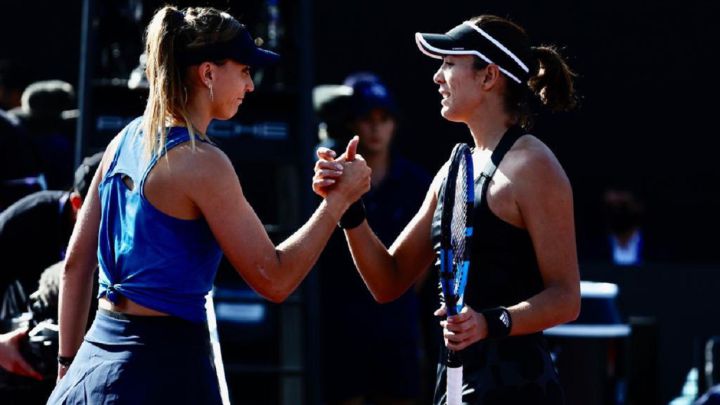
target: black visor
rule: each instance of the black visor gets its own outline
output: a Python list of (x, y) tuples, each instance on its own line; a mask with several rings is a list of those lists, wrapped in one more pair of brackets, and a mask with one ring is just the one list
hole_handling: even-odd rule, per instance
[(243, 29), (232, 39), (225, 42), (221, 42), (198, 48), (187, 48), (178, 52), (177, 55), (179, 62), (184, 66), (188, 66), (208, 61), (219, 61), (227, 59), (231, 59), (239, 63), (245, 64), (254, 67), (261, 67), (273, 64), (278, 61), (279, 57), (277, 53), (264, 49), (258, 47), (255, 42), (247, 31)]
[(525, 83), (529, 78), (529, 68), (514, 52), (492, 35), (481, 28), (470, 22), (464, 22), (444, 34), (420, 33), (415, 34), (416, 43), (421, 51), (429, 56), (439, 59), (449, 55), (473, 55), (478, 57), (486, 63), (497, 65), (502, 73), (518, 83)]

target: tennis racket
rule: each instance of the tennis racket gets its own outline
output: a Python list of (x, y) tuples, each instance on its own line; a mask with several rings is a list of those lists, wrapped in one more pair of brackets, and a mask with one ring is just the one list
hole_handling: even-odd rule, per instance
[[(453, 149), (448, 170), (448, 174), (443, 184), (443, 190), (442, 197), (438, 203), (440, 212), (440, 248), (438, 252), (440, 265), (439, 270), (439, 282), (441, 286), (441, 293), (449, 316), (459, 314), (464, 304), (464, 294), (470, 258), (470, 242), (473, 232), (473, 224), (472, 217), (475, 197), (474, 192), (474, 178), (472, 158), (470, 148), (465, 144), (461, 143), (456, 145)], [(447, 405), (460, 405), (462, 401), (462, 359), (460, 353), (448, 350), (447, 367), (447, 382), (446, 401)]]

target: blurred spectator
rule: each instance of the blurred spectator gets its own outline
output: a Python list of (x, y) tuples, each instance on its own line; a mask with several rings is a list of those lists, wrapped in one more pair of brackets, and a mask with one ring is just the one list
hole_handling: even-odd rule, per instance
[(7, 207), (24, 196), (36, 191), (43, 190), (47, 188), (38, 159), (31, 142), (17, 118), (0, 109), (0, 212)]
[[(336, 230), (318, 262), (320, 283), (322, 356), (324, 396), (328, 404), (361, 404), (367, 402), (388, 404), (410, 404), (418, 402), (420, 391), (420, 342), (418, 298), (414, 291), (410, 290), (394, 302), (382, 305), (375, 302), (356, 271), (341, 230)], [(360, 139), (358, 150), (372, 169), (372, 188), (363, 198), (369, 222), (382, 242), (388, 245), (396, 238), (420, 206), (431, 179), (424, 170), (391, 151), (390, 146), (397, 127), (397, 108), (385, 85), (373, 74), (357, 73), (348, 77), (342, 86), (325, 85), (316, 87), (314, 94), (316, 111), (323, 123), (320, 128), (321, 145), (334, 148), (340, 154), (353, 134), (357, 134)]]
[(643, 204), (633, 192), (625, 189), (609, 189), (604, 193), (603, 200), (608, 234), (609, 248), (613, 264), (620, 266), (637, 266), (643, 262), (644, 242), (642, 230), (644, 209)]
[[(44, 405), (54, 387), (57, 374), (58, 333), (58, 303), (60, 280), (65, 261), (60, 261), (45, 269), (40, 276), (38, 289), (27, 297), (21, 297), (22, 301), (13, 312), (4, 311), (0, 319), (2, 326), (0, 330), (0, 367), (6, 371), (0, 370), (0, 396), (5, 404)], [(90, 306), (89, 313), (94, 313), (97, 308), (96, 302)], [(97, 276), (93, 284), (93, 292), (97, 292)]]
[(0, 214), (0, 256), (10, 266), (5, 266), (0, 273), (0, 292), (4, 292), (14, 280), (19, 280), (24, 291), (32, 291), (36, 289), (39, 276), (44, 269), (64, 258), (65, 252), (77, 214), (87, 193), (93, 176), (102, 158), (102, 152), (85, 159), (75, 172), (75, 185), (71, 191), (56, 190), (40, 191), (27, 196), (13, 204)]
[(12, 60), (0, 60), (0, 109), (7, 110), (20, 106), (22, 93), (27, 86), (32, 82), (32, 74), (29, 67)]
[(318, 137), (320, 141), (319, 146), (335, 149), (341, 151), (354, 134), (350, 126), (351, 116), (350, 102), (353, 90), (352, 87), (344, 85), (318, 85), (313, 90), (313, 104), (317, 115), (320, 120), (318, 132)]
[(73, 86), (69, 83), (58, 80), (47, 80), (33, 83), (26, 88), (22, 95), (21, 105), (8, 112), (17, 117), (25, 129), (39, 157), (42, 169), (47, 181), (48, 189), (68, 189), (72, 184), (72, 172), (74, 161), (74, 147), (75, 129), (78, 112), (76, 108), (75, 93)]

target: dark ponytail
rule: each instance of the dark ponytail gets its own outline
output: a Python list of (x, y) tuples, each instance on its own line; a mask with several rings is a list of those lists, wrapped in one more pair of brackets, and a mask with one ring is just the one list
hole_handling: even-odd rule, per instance
[(554, 111), (567, 111), (572, 109), (577, 105), (577, 100), (574, 89), (573, 80), (576, 75), (569, 67), (554, 47), (550, 46), (531, 47), (533, 55), (539, 62), (539, 69), (537, 74), (529, 79), (528, 84), (533, 93), (539, 97), (543, 105)]
[[(529, 39), (524, 29), (518, 25), (506, 19), (492, 15), (483, 15), (469, 20), (499, 40), (529, 66), (529, 78), (521, 84), (513, 80), (508, 80), (504, 95), (504, 105), (505, 111), (512, 115), (516, 123), (526, 130), (531, 130), (533, 123), (533, 112), (538, 105), (538, 101), (552, 111), (567, 111), (573, 108), (577, 103), (573, 82), (575, 75), (554, 47), (550, 46), (531, 47)], [(475, 68), (479, 70), (487, 66), (487, 62), (475, 57)]]

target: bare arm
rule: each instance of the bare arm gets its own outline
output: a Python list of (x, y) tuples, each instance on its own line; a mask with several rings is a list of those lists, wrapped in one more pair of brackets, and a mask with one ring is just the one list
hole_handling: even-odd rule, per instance
[[(59, 355), (66, 357), (73, 357), (81, 344), (87, 324), (92, 292), (93, 274), (98, 265), (97, 261), (98, 239), (101, 211), (98, 188), (103, 173), (112, 158), (112, 153), (106, 152), (101, 165), (95, 173), (86, 198), (79, 212), (69, 243), (60, 282), (59, 307)], [(59, 365), (58, 378), (62, 378), (67, 368)], [(114, 146), (107, 149), (114, 150)]]
[(376, 301), (383, 303), (391, 301), (401, 296), (424, 272), (432, 262), (434, 255), (431, 238), (431, 226), (433, 214), (436, 204), (436, 197), (432, 187), (428, 192), (424, 201), (419, 211), (408, 224), (388, 250), (374, 233), (366, 221), (356, 228), (344, 231), (357, 269)]
[[(427, 193), (420, 209), (388, 250), (365, 221), (358, 227), (345, 231), (346, 236), (355, 265), (369, 290), (377, 302), (383, 303), (391, 301), (399, 297), (425, 272), (435, 256), (432, 248), (431, 233), (432, 218), (437, 202), (437, 191), (442, 180), (445, 169), (441, 169)], [(333, 161), (334, 152), (324, 148), (317, 153), (320, 159), (316, 165), (314, 191), (321, 196), (325, 195), (327, 189), (321, 181), (332, 177), (325, 172)], [(343, 156), (337, 161), (343, 161)]]
[(527, 168), (526, 173), (520, 173), (518, 185), (519, 191), (517, 200), (533, 244), (538, 264), (545, 288), (538, 294), (509, 308), (513, 319), (513, 327), (512, 334), (526, 334), (541, 331), (550, 327), (576, 319), (580, 309), (580, 282), (576, 250), (572, 193), (571, 185), (564, 171), (553, 155), (547, 150), (545, 154), (537, 159), (533, 159), (533, 164)]
[(214, 148), (206, 148), (206, 155), (190, 181), (190, 197), (197, 205), (231, 264), (248, 283), (261, 295), (274, 302), (281, 302), (298, 286), (313, 266), (334, 230), (341, 215), (351, 203), (369, 189), (370, 179), (370, 170), (362, 159), (353, 162), (345, 163), (343, 184), (337, 186), (320, 205), (308, 221), (285, 241), (275, 246), (267, 234), (260, 220), (244, 196), (241, 185), (229, 160), (222, 152)]

